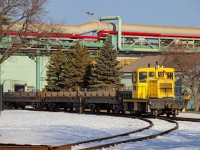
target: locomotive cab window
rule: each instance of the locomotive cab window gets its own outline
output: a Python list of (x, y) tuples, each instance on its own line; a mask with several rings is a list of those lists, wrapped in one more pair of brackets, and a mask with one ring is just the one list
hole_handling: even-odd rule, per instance
[(163, 72), (158, 72), (158, 77), (163, 77), (164, 76)]
[(168, 72), (167, 74), (167, 78), (170, 79), (174, 80), (173, 79), (173, 73), (172, 72)]
[(148, 75), (151, 79), (152, 78), (154, 77), (154, 72), (149, 72)]
[(139, 81), (144, 83), (147, 82), (147, 72), (139, 72)]

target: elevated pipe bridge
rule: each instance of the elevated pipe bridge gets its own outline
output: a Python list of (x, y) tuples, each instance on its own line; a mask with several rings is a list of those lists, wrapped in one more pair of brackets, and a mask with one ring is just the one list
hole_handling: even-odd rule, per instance
[[(56, 25), (44, 24), (30, 24), (29, 28), (29, 32), (19, 32), (22, 24), (18, 23), (11, 27), (4, 38), (2, 38), (0, 45), (0, 52), (3, 53), (4, 49), (8, 47), (15, 47), (21, 42), (17, 40), (19, 35), (27, 39), (27, 42), (16, 51), (16, 53), (33, 53), (39, 50), (41, 54), (47, 55), (53, 51), (59, 48), (66, 50), (73, 47), (76, 40), (78, 40), (90, 50), (97, 50), (102, 47), (108, 33), (112, 37), (112, 41), (114, 48), (123, 53), (159, 53), (163, 51), (170, 46), (176, 43), (182, 44), (189, 52), (200, 52), (200, 28), (189, 28), (177, 27), (155, 26), (140, 25), (128, 24), (122, 24), (122, 19), (118, 16), (108, 16), (106, 17), (102, 17), (98, 20), (77, 26)], [(102, 22), (109, 20), (117, 20), (117, 23)]]

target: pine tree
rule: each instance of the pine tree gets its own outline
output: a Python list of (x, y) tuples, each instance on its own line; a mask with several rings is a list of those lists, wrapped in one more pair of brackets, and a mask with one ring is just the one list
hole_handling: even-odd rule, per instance
[(62, 79), (62, 72), (64, 67), (65, 57), (64, 52), (63, 54), (62, 50), (60, 50), (56, 51), (53, 55), (52, 54), (49, 61), (49, 65), (47, 66), (47, 70), (46, 74), (47, 78), (46, 80), (48, 84), (46, 87), (47, 90), (50, 91), (60, 91), (64, 86)]
[(117, 51), (113, 49), (112, 41), (110, 36), (108, 36), (106, 42), (105, 42), (103, 47), (100, 50), (99, 56), (97, 58), (97, 63), (94, 68), (91, 69), (91, 79), (90, 79), (88, 88), (92, 90), (103, 89), (109, 89), (116, 88), (120, 87), (120, 78), (119, 80), (120, 74), (117, 60), (116, 59), (117, 55)]
[(93, 85), (97, 84), (95, 83), (97, 82), (93, 79), (95, 79), (94, 74), (95, 73), (93, 73), (95, 68), (95, 64), (92, 64), (92, 62), (90, 62), (87, 67), (86, 69), (86, 73), (84, 79), (84, 88), (93, 89), (92, 86)]
[(66, 83), (66, 87), (71, 89), (73, 90), (77, 90), (83, 88), (84, 88), (84, 79), (86, 72), (86, 67), (88, 66), (89, 62), (89, 54), (86, 48), (87, 47), (84, 47), (82, 48), (79, 42), (76, 42), (74, 48), (75, 49), (69, 50), (69, 51), (67, 55), (66, 61), (64, 69), (64, 76), (63, 74), (65, 85)]

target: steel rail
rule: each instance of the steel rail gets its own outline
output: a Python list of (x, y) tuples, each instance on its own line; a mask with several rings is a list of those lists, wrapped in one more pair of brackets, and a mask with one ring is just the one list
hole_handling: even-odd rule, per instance
[(34, 145), (24, 144), (26, 145), (18, 144), (6, 144), (0, 143), (0, 150), (53, 150), (53, 148), (51, 146), (47, 145)]
[(111, 139), (124, 136), (129, 136), (127, 135), (133, 134), (144, 131), (145, 130), (149, 129), (153, 126), (154, 126), (153, 122), (152, 121), (145, 118), (137, 118), (129, 116), (128, 117), (126, 116), (128, 118), (132, 118), (139, 119), (143, 121), (148, 122), (149, 124), (148, 126), (140, 129), (129, 132), (128, 132), (121, 134), (111, 136), (100, 138), (89, 140), (79, 142), (67, 144), (65, 145), (57, 146), (53, 147), (53, 149), (58, 150), (69, 150), (73, 147), (71, 146), (75, 146), (77, 145), (89, 143), (94, 142), (99, 142), (105, 140)]
[(176, 126), (168, 130), (155, 134), (150, 135), (143, 137), (137, 138), (126, 140), (116, 142), (105, 144), (92, 147), (84, 148), (80, 150), (92, 150), (106, 148), (120, 144), (131, 142), (135, 142), (151, 139), (156, 138), (156, 137), (164, 135), (169, 133), (177, 129), (178, 129), (179, 126), (178, 123), (170, 119), (162, 118), (164, 117), (160, 117), (158, 118), (169, 122), (177, 124), (176, 125)]
[[(179, 117), (170, 117), (169, 119), (178, 121), (182, 121), (195, 122), (200, 122), (200, 118), (193, 118)], [(167, 118), (166, 116), (165, 118)]]

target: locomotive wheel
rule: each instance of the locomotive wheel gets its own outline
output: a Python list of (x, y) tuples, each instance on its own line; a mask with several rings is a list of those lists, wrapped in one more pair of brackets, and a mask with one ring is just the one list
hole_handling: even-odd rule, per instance
[(176, 117), (178, 114), (178, 110), (175, 110), (172, 115), (174, 117)]
[(159, 115), (157, 110), (153, 110), (152, 113), (153, 111), (153, 115), (156, 119), (158, 116)]

